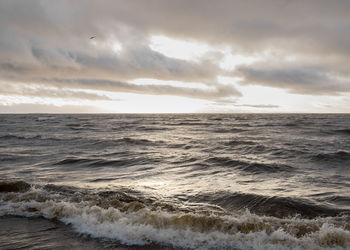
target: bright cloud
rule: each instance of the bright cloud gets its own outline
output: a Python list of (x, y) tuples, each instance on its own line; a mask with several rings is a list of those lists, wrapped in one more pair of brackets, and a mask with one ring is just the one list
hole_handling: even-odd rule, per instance
[(156, 36), (151, 36), (150, 48), (165, 55), (166, 56), (179, 59), (193, 61), (199, 61), (202, 56), (210, 50), (210, 48), (207, 44), (203, 44), (198, 42), (180, 40), (178, 39), (173, 39), (165, 36)]

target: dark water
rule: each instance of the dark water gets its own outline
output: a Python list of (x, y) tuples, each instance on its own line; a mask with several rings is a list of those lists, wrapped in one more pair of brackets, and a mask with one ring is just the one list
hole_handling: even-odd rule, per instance
[[(84, 249), (84, 237), (93, 240), (96, 247), (164, 248), (221, 249), (350, 249), (350, 115), (308, 114), (195, 114), (191, 115), (0, 115), (0, 224), (10, 219), (29, 224), (61, 223), (59, 231), (46, 234), (36, 243), (31, 242), (33, 248), (42, 248), (45, 241), (57, 247), (49, 238), (63, 231), (76, 233), (65, 242)], [(6, 246), (15, 248), (16, 244), (22, 243), (24, 233), (20, 233), (0, 236), (0, 242), (4, 242), (4, 236), (9, 241)], [(31, 229), (26, 229), (26, 234), (33, 233)]]

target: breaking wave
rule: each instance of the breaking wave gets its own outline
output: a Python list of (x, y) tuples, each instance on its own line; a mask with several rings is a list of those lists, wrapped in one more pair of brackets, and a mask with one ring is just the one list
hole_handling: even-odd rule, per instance
[[(4, 182), (0, 183), (0, 215), (33, 216), (39, 216), (49, 219), (57, 219), (72, 227), (76, 232), (100, 239), (116, 242), (130, 246), (134, 245), (143, 246), (153, 244), (191, 249), (280, 249), (284, 248), (293, 249), (342, 249), (350, 247), (350, 214), (345, 212), (332, 217), (323, 217), (305, 218), (300, 216), (279, 218), (274, 216), (253, 214), (247, 210), (243, 212), (219, 214), (211, 213), (200, 213), (189, 210), (182, 210), (176, 207), (172, 209), (164, 209), (158, 205), (162, 203), (157, 197), (144, 198), (142, 194), (135, 191), (127, 194), (128, 190), (96, 192), (92, 193), (86, 190), (70, 187), (52, 185), (40, 186), (19, 181), (14, 183)], [(271, 203), (271, 199), (264, 202)], [(235, 200), (240, 195), (236, 195)]]

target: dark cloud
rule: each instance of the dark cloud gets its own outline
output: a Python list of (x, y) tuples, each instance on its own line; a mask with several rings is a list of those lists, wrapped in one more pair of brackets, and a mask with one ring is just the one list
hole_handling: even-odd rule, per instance
[(247, 66), (241, 66), (237, 68), (237, 72), (240, 73), (244, 80), (244, 84), (256, 84), (286, 89), (294, 93), (321, 95), (332, 95), (344, 92), (350, 92), (350, 79), (343, 79), (337, 74), (321, 67), (302, 65), (297, 65), (294, 63), (290, 63), (286, 64), (274, 64), (270, 65), (262, 64), (258, 64)]
[(49, 49), (37, 47), (31, 47), (31, 53), (34, 59), (31, 63), (19, 61), (11, 62), (4, 62), (0, 63), (0, 71), (3, 77), (17, 74), (21, 77), (28, 76), (37, 76), (44, 75), (49, 77), (55, 76), (59, 76), (63, 73), (68, 77), (79, 77), (83, 75), (86, 77), (103, 77), (107, 79), (114, 79), (125, 80), (139, 78), (155, 78), (165, 80), (174, 80), (212, 82), (216, 78), (216, 74), (220, 71), (217, 66), (207, 61), (200, 63), (195, 63), (167, 57), (145, 46), (126, 51), (118, 55), (105, 51), (98, 53), (91, 54), (78, 51), (72, 51), (61, 49)]

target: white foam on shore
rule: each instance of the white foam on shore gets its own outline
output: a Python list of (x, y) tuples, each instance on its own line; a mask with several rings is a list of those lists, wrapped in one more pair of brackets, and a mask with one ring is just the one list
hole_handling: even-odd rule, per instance
[(73, 227), (76, 232), (89, 235), (95, 238), (114, 240), (126, 245), (145, 245), (153, 243), (178, 247), (197, 249), (335, 249), (350, 249), (350, 233), (349, 228), (350, 216), (346, 215), (335, 217), (309, 219), (295, 218), (281, 219), (273, 217), (255, 215), (248, 212), (240, 215), (220, 216), (195, 214), (176, 212), (153, 211), (146, 207), (137, 210), (132, 206), (128, 209), (123, 211), (115, 207), (104, 208), (94, 205), (92, 201), (81, 201), (75, 202), (61, 194), (54, 193), (39, 189), (34, 188), (24, 193), (0, 193), (0, 215), (37, 216), (42, 216), (48, 219), (55, 218)]

